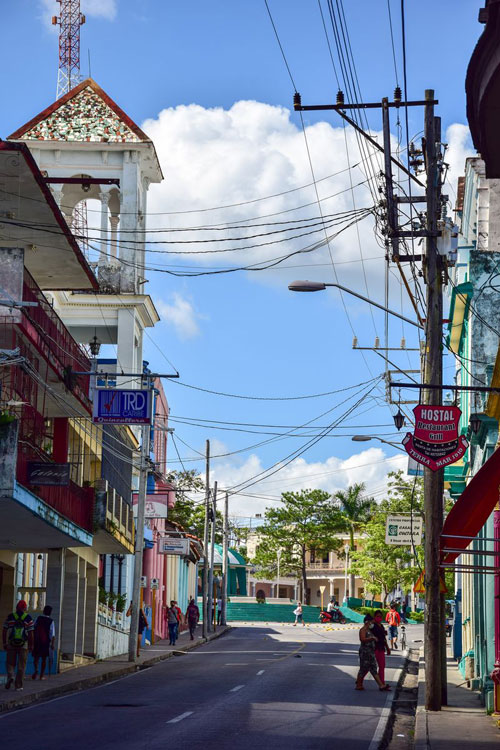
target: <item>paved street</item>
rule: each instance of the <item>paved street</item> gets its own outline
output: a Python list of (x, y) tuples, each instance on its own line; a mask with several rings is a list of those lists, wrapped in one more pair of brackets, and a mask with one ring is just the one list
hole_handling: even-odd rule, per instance
[[(354, 677), (357, 670), (357, 630), (348, 627), (331, 631), (318, 626), (304, 628), (270, 625), (237, 625), (226, 635), (199, 649), (103, 686), (0, 716), (0, 731), (3, 746), (14, 746), (21, 736), (23, 746), (47, 750), (54, 748), (116, 748), (118, 742), (121, 750), (154, 750), (167, 747), (255, 749), (258, 745), (268, 748), (323, 749), (332, 743), (344, 750), (374, 750), (378, 743), (372, 743), (386, 708), (389, 694), (379, 692), (373, 680), (368, 678), (365, 692), (354, 692)], [(392, 683), (403, 661), (400, 651), (388, 658), (387, 680)], [(422, 626), (409, 626), (409, 641), (422, 637)]]

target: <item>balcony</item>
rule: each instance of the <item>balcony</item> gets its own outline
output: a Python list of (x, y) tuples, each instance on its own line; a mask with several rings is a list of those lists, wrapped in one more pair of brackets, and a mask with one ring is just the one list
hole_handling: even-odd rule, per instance
[(82, 349), (73, 338), (29, 273), (25, 269), (23, 287), (23, 301), (38, 303), (36, 307), (29, 307), (24, 310), (16, 327), (21, 332), (26, 343), (34, 347), (50, 365), (53, 374), (48, 373), (48, 383), (67, 398), (69, 390), (88, 414), (91, 410), (91, 404), (88, 397), (90, 376), (74, 376), (72, 372), (90, 372), (91, 366), (90, 361)]
[(96, 482), (96, 499), (94, 517), (94, 534), (93, 548), (100, 554), (134, 554), (134, 527), (132, 507), (112, 488), (106, 480), (102, 479)]
[(338, 577), (344, 576), (345, 568), (339, 561), (334, 561), (333, 563), (320, 561), (318, 562), (310, 562), (306, 564), (307, 574), (309, 578)]

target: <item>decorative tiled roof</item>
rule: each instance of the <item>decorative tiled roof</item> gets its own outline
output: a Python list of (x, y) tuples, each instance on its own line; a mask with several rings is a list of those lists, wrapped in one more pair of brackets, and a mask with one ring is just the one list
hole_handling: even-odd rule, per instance
[(9, 139), (36, 141), (98, 142), (105, 143), (138, 143), (150, 140), (138, 127), (92, 79), (87, 79), (11, 135)]

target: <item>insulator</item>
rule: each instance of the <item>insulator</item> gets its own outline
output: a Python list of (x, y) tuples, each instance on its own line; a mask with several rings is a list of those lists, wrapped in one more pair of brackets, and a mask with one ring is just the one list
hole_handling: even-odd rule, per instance
[(294, 108), (295, 110), (299, 109), (302, 105), (301, 104), (301, 97), (300, 93), (296, 92), (294, 94), (293, 100)]
[(378, 336), (375, 338), (375, 342), (374, 346), (376, 350), (377, 349), (380, 347), (380, 340)]
[(401, 88), (398, 86), (397, 85), (394, 91), (394, 102), (398, 103), (401, 102), (402, 98), (402, 95)]
[(352, 347), (353, 349), (357, 348), (358, 344), (358, 340), (356, 336), (354, 336), (353, 339), (352, 343)]
[(406, 341), (404, 337), (401, 340), (401, 349), (406, 349)]
[(344, 100), (344, 95), (343, 91), (339, 89), (337, 93), (336, 100), (336, 102), (337, 106), (344, 105), (345, 101)]

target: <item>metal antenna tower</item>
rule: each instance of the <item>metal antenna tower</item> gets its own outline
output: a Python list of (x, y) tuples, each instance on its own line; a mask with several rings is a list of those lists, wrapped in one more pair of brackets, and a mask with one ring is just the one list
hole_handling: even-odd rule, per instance
[[(80, 28), (85, 22), (85, 17), (80, 11), (80, 0), (57, 0), (60, 5), (60, 16), (52, 16), (52, 25), (59, 25), (59, 60), (56, 99), (60, 98), (80, 83)], [(86, 201), (81, 201), (74, 207), (72, 219), (71, 228), (77, 237), (83, 253), (88, 256), (88, 238), (87, 205)]]

